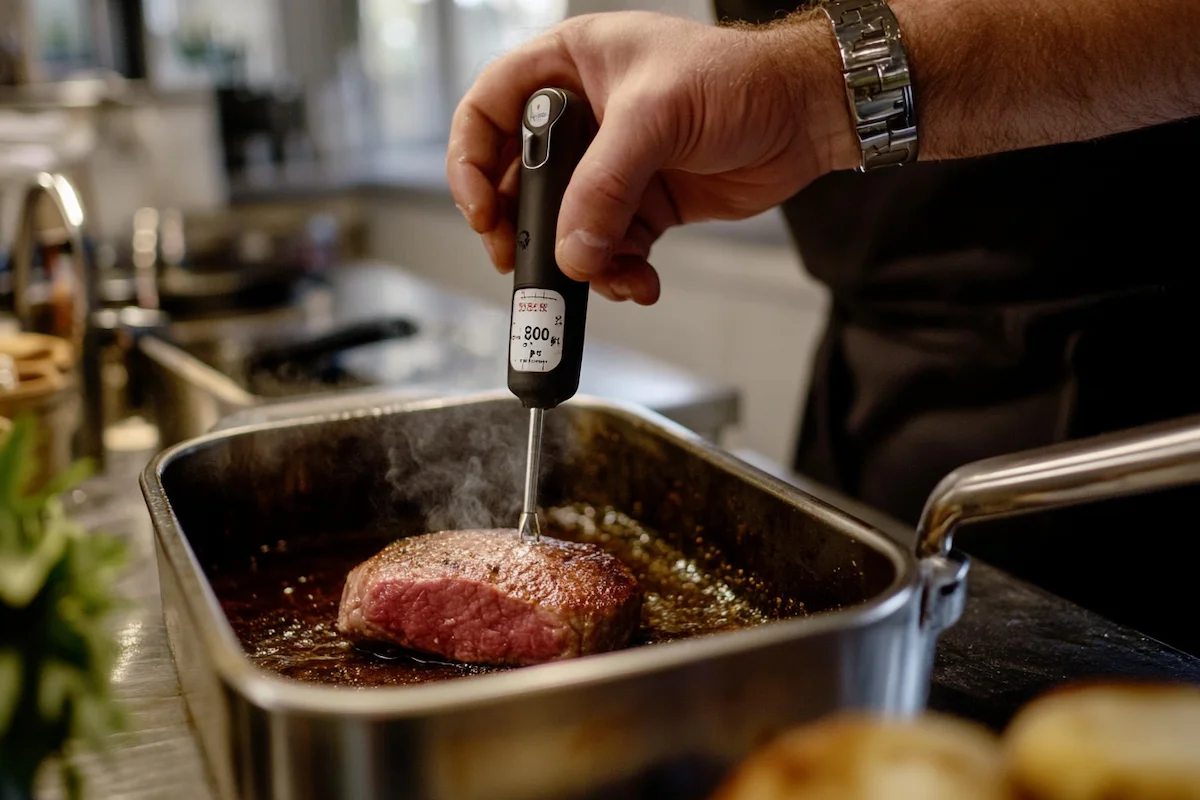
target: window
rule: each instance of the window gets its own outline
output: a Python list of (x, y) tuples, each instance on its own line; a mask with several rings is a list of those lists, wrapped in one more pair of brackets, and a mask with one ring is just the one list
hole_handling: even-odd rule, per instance
[(455, 34), (454, 38), (455, 72), (458, 79), (456, 99), (466, 92), (482, 68), (495, 57), (519, 45), (565, 18), (567, 7), (566, 0), (454, 0)]
[(360, 40), (365, 68), (375, 86), (375, 99), (381, 143), (385, 145), (422, 141), (435, 141), (445, 137), (454, 107), (488, 61), (562, 20), (566, 14), (566, 0), (360, 0)]
[(90, 6), (80, 0), (36, 0), (31, 5), (39, 61), (47, 79), (60, 79), (77, 70), (87, 69), (95, 66), (96, 55), (92, 38)]
[(382, 144), (435, 139), (442, 132), (445, 100), (442, 86), (444, 71), (440, 58), (441, 0), (359, 0), (359, 39), (364, 71), (373, 85), (374, 114)]
[[(568, 0), (141, 0), (147, 72), (156, 88), (170, 90), (234, 84), (263, 89), (288, 85), (303, 89), (314, 128), (344, 128), (371, 132), (353, 135), (322, 131), (322, 140), (338, 148), (444, 142), (454, 107), (487, 62), (566, 18)], [(91, 0), (33, 0), (46, 57), (63, 66), (92, 58)]]
[(158, 87), (168, 89), (232, 82), (265, 87), (278, 82), (286, 75), (282, 49), (282, 26), (278, 4), (263, 0), (143, 0), (149, 71)]

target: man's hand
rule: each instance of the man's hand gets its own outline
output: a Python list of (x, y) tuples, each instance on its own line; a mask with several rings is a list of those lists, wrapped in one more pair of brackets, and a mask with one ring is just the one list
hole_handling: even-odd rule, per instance
[(659, 278), (648, 262), (651, 245), (671, 226), (707, 219), (743, 219), (775, 206), (826, 171), (855, 166), (860, 156), (851, 125), (832, 35), (823, 24), (752, 29), (714, 27), (658, 14), (631, 12), (576, 17), (489, 65), (462, 101), (453, 118), (447, 160), (451, 193), (470, 224), (481, 235), (494, 265), (503, 273), (513, 269), (513, 218), (519, 163), (520, 121), (526, 99), (541, 87), (558, 86), (575, 91), (588, 100), (600, 125), (598, 134), (574, 173), (559, 215), (556, 253), (561, 268), (572, 278), (588, 281), (608, 298), (651, 304), (659, 298)]
[[(856, 167), (861, 160), (832, 33), (819, 11), (806, 11), (762, 28), (713, 27), (651, 13), (627, 12), (573, 18), (489, 66), (464, 99), (454, 117), (447, 156), (451, 193), (501, 271), (509, 271), (513, 259), (512, 200), (516, 191), (520, 117), (526, 98), (541, 87), (561, 85), (589, 99), (601, 129), (569, 185), (559, 219), (557, 257), (568, 276), (589, 280), (606, 296), (648, 304), (658, 299), (659, 280), (647, 260), (652, 243), (670, 226), (698, 220), (746, 218), (776, 205), (825, 172)], [(1082, 140), (1200, 115), (1200, 1), (1182, 0), (891, 0), (907, 45), (913, 76), (921, 160), (959, 158)], [(1147, 153), (1146, 169), (1161, 168), (1180, 153)]]

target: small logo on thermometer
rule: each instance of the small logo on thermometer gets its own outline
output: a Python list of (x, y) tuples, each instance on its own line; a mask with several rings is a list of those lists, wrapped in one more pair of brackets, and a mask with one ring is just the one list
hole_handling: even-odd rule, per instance
[(549, 120), (551, 103), (550, 98), (545, 95), (537, 95), (530, 102), (527, 114), (527, 118), (528, 122), (531, 127), (540, 127), (546, 124)]

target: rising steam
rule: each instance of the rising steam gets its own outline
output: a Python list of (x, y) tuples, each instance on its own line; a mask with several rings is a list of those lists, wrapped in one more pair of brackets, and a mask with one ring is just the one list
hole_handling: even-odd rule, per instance
[[(499, 406), (449, 408), (425, 419), (416, 414), (395, 427), (388, 445), (389, 468), (387, 476), (398, 500), (418, 506), (424, 515), (426, 531), (484, 528), (510, 528), (516, 525), (523, 497), (528, 416), (516, 404)], [(542, 460), (543, 485), (547, 474), (564, 459), (569, 439), (560, 413), (548, 413)]]

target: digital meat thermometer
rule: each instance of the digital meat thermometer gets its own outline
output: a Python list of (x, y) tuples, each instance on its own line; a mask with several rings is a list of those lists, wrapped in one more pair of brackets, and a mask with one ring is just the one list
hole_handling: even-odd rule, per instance
[(593, 136), (591, 109), (580, 97), (564, 89), (546, 88), (533, 93), (526, 104), (522, 121), (522, 147), (516, 233), (514, 285), (511, 316), (508, 376), (508, 387), (530, 412), (525, 492), (518, 528), (522, 540), (536, 542), (541, 538), (537, 507), (544, 412), (571, 398), (578, 390), (583, 352), (589, 285), (564, 276), (555, 259), (555, 246), (558, 215), (568, 183)]

